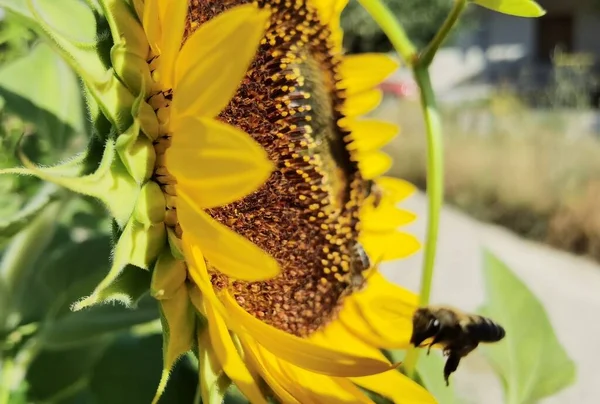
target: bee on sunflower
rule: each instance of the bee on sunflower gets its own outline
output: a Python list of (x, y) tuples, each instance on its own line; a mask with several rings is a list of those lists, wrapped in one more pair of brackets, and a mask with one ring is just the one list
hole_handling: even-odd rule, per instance
[[(396, 206), (415, 190), (408, 182), (382, 176), (390, 167), (392, 159), (379, 149), (397, 134), (396, 125), (362, 117), (376, 107), (383, 97), (377, 86), (398, 67), (396, 61), (383, 54), (344, 55), (339, 20), (346, 0), (100, 0), (95, 14), (104, 16), (111, 32), (110, 53), (99, 56), (102, 47), (87, 47), (75, 42), (43, 18), (47, 15), (32, 7), (30, 16), (83, 79), (95, 133), (87, 153), (60, 166), (40, 168), (21, 155), (26, 168), (5, 170), (1, 173), (31, 174), (103, 201), (114, 218), (115, 243), (112, 268), (91, 295), (73, 304), (74, 310), (116, 300), (131, 306), (147, 289), (159, 301), (164, 340), (164, 369), (154, 402), (158, 402), (176, 360), (191, 350), (199, 357), (200, 395), (204, 402), (221, 401), (231, 381), (251, 402), (266, 403), (271, 398), (287, 403), (371, 402), (367, 390), (397, 403), (436, 402), (424, 388), (399, 372), (380, 349), (409, 348), (413, 314), (419, 303), (416, 295), (385, 280), (376, 268), (378, 263), (405, 257), (420, 249), (415, 237), (398, 230), (416, 217)], [(102, 149), (95, 173), (84, 171), (97, 149)], [(151, 271), (151, 284), (131, 270), (132, 266)]]

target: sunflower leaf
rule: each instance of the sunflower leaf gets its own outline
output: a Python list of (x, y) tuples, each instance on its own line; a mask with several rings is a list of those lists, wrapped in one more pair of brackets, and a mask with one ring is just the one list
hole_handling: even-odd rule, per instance
[(453, 385), (447, 386), (446, 385), (442, 376), (443, 375), (444, 361), (437, 352), (433, 352), (429, 355), (423, 355), (422, 354), (417, 366), (417, 372), (422, 384), (437, 400), (439, 404), (457, 404), (461, 402), (457, 396)]
[(484, 256), (485, 281), (488, 300), (481, 312), (504, 326), (507, 331), (505, 339), (498, 343), (482, 347), (482, 352), (488, 357), (504, 384), (506, 403), (511, 404), (531, 403), (556, 393), (573, 383), (576, 378), (575, 365), (557, 338), (551, 323), (542, 304), (520, 279), (502, 262), (489, 252), (485, 251)]
[(481, 6), (501, 13), (523, 17), (542, 17), (546, 12), (537, 2), (530, 0), (471, 0), (475, 3)]
[(47, 349), (64, 349), (88, 344), (119, 331), (124, 331), (135, 325), (146, 323), (154, 320), (159, 316), (155, 300), (148, 296), (135, 310), (120, 306), (105, 305), (92, 307), (86, 310), (70, 313), (43, 327), (38, 335), (41, 345)]
[[(136, 338), (129, 335), (124, 335), (120, 337), (110, 346), (89, 375), (90, 379), (90, 389), (94, 396), (93, 400), (77, 401), (84, 403), (94, 402), (99, 403), (150, 404), (158, 383), (162, 366), (161, 349), (162, 339), (160, 335), (155, 334)], [(160, 402), (164, 404), (173, 403), (192, 403), (196, 387), (196, 373), (187, 357), (183, 357), (177, 364), (171, 373), (168, 385)]]
[[(6, 102), (6, 108), (23, 119), (35, 124), (37, 132), (47, 138), (52, 140), (52, 145), (58, 150), (64, 149), (68, 137), (75, 133), (80, 133), (84, 130), (83, 115), (83, 105), (81, 92), (77, 78), (71, 69), (48, 45), (41, 43), (33, 48), (28, 55), (2, 67), (0, 71), (0, 95)], [(44, 70), (38, 67), (44, 65)]]
[(30, 224), (32, 220), (52, 202), (56, 200), (59, 196), (58, 188), (53, 185), (49, 185), (42, 188), (38, 194), (30, 200), (30, 202), (20, 211), (8, 218), (0, 220), (0, 247), (6, 241)]
[(0, 6), (42, 37), (48, 40), (64, 59), (82, 79), (92, 97), (106, 116), (116, 127), (119, 133), (123, 132), (132, 124), (132, 118), (129, 112), (135, 98), (119, 80), (110, 65), (110, 50), (112, 43), (109, 28), (105, 19), (95, 9), (84, 2), (76, 0), (0, 0)]

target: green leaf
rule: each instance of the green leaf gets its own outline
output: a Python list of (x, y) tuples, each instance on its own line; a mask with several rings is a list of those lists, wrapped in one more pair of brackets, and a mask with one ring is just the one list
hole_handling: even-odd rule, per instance
[(482, 351), (489, 358), (497, 373), (502, 377), (505, 390), (506, 404), (529, 404), (556, 393), (573, 383), (576, 378), (575, 364), (570, 358), (556, 337), (554, 330), (544, 308), (537, 298), (526, 286), (504, 263), (487, 251), (484, 255), (485, 282), (488, 300), (482, 313), (505, 327), (507, 336), (501, 342), (482, 347)]
[(105, 19), (92, 7), (80, 0), (0, 0), (0, 6), (17, 18), (38, 34), (49, 41), (65, 60), (82, 79), (97, 105), (117, 129), (120, 134), (132, 124), (132, 118), (129, 113), (135, 98), (119, 80), (110, 66), (110, 49), (112, 45), (109, 28)]
[[(68, 238), (68, 232), (61, 232), (62, 237), (56, 236), (53, 243), (36, 265), (36, 270), (29, 279), (25, 281), (27, 285), (21, 297), (18, 308), (25, 321), (51, 321), (65, 314), (70, 314), (70, 305), (76, 300), (90, 291), (101, 279), (109, 265), (111, 246), (110, 238), (107, 236), (91, 238), (80, 243), (72, 243)], [(32, 294), (37, 298), (31, 299)]]
[(107, 305), (97, 306), (84, 310), (70, 313), (43, 327), (38, 336), (43, 347), (47, 349), (64, 349), (68, 347), (80, 346), (97, 340), (119, 331), (126, 330), (133, 326), (152, 321), (158, 318), (158, 311), (155, 299), (147, 297), (136, 309), (128, 309), (122, 306), (111, 306)]
[(13, 236), (30, 224), (35, 217), (46, 208), (49, 204), (57, 199), (59, 194), (58, 189), (56, 186), (49, 184), (41, 188), (37, 195), (34, 196), (24, 208), (15, 214), (11, 215), (8, 219), (0, 219), (0, 247)]
[(53, 146), (60, 150), (65, 148), (68, 137), (75, 133), (81, 133), (84, 129), (83, 119), (84, 115), (82, 97), (78, 80), (71, 68), (47, 45), (42, 43), (34, 47), (28, 55), (0, 68), (0, 96), (4, 98), (7, 110), (36, 125), (38, 133), (51, 139)]
[(47, 206), (25, 229), (15, 236), (4, 252), (0, 264), (0, 290), (4, 293), (0, 294), (0, 319), (4, 319), (13, 309), (17, 305), (27, 286), (27, 282), (31, 277), (38, 259), (52, 240), (57, 227), (56, 217), (64, 206), (64, 201), (56, 201)]
[[(121, 337), (113, 344), (97, 364), (91, 375), (90, 388), (96, 399), (95, 403), (126, 404), (147, 404), (151, 402), (160, 378), (163, 363), (161, 353), (162, 339), (160, 335), (154, 335), (142, 338)], [(170, 381), (159, 403), (165, 404), (174, 403), (192, 403), (197, 385), (197, 375), (185, 356), (175, 367), (171, 373)]]
[(542, 17), (546, 12), (537, 2), (530, 0), (471, 0), (475, 3), (487, 8), (501, 13), (523, 17)]
[(43, 401), (47, 402), (62, 403), (67, 399), (87, 388), (91, 373), (95, 365), (109, 345), (110, 340), (101, 340), (94, 343), (67, 350), (55, 351), (43, 351), (38, 354), (31, 364), (26, 375), (26, 379), (29, 385), (28, 396), (28, 402), (38, 402)]
[[(435, 397), (439, 404), (457, 404), (461, 402), (455, 391), (453, 385), (446, 386), (443, 376), (443, 369), (445, 362), (438, 352), (432, 350), (430, 355), (421, 354), (416, 369), (417, 374), (416, 381), (425, 388)], [(385, 350), (383, 353), (393, 362), (403, 362), (406, 355), (405, 350)]]
[(433, 351), (428, 355), (422, 354), (416, 368), (418, 376), (421, 380), (421, 384), (436, 398), (439, 404), (457, 404), (461, 402), (458, 398), (454, 389), (454, 385), (446, 386), (443, 376), (443, 370), (445, 363), (444, 359), (439, 354), (437, 351)]

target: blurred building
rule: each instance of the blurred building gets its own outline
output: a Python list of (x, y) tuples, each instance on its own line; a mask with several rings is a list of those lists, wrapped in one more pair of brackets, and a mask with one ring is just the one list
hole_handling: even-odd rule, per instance
[(459, 35), (454, 46), (443, 50), (436, 61), (440, 71), (438, 86), (441, 90), (461, 84), (482, 85), (505, 85), (514, 87), (525, 97), (530, 97), (533, 103), (539, 102), (541, 90), (546, 95), (554, 90), (553, 101), (568, 105), (587, 101), (582, 98), (597, 106), (600, 96), (598, 74), (600, 63), (600, 0), (537, 0), (548, 11), (544, 17), (533, 19), (508, 16), (479, 7), (473, 9), (469, 18), (474, 24)]

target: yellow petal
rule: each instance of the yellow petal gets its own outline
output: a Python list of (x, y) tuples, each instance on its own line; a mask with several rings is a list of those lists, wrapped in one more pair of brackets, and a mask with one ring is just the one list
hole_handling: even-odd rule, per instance
[[(295, 397), (294, 402), (322, 404), (337, 403), (372, 403), (369, 399), (354, 385), (346, 378), (337, 378), (311, 372), (293, 365), (277, 357), (255, 342), (249, 350), (261, 365), (262, 373), (268, 374), (271, 380), (276, 380), (273, 387)], [(288, 403), (290, 401), (282, 400), (282, 402)]]
[(143, 0), (133, 0), (132, 3), (137, 16), (138, 16), (139, 21), (143, 21), (144, 9), (144, 5), (145, 1)]
[(333, 348), (326, 348), (312, 342), (281, 331), (255, 318), (240, 307), (231, 295), (226, 293), (221, 297), (227, 311), (231, 317), (231, 323), (241, 326), (259, 343), (275, 355), (286, 361), (303, 368), (319, 373), (336, 376), (353, 376), (375, 374), (392, 368), (388, 361), (378, 360), (358, 354), (349, 354)]
[(351, 378), (353, 382), (366, 389), (372, 391), (393, 401), (394, 404), (436, 404), (437, 402), (434, 397), (421, 386), (396, 370), (391, 370), (380, 374), (365, 377)]
[(334, 346), (343, 351), (349, 353), (360, 353), (366, 356), (379, 360), (386, 360), (386, 358), (380, 350), (375, 345), (370, 345), (346, 328), (341, 321), (333, 321), (325, 327), (312, 335), (311, 335), (309, 339), (325, 347)]
[(277, 396), (282, 403), (298, 404), (307, 402), (307, 398), (304, 390), (296, 381), (290, 379), (287, 374), (281, 372), (280, 360), (262, 347), (250, 338), (241, 340), (249, 360), (254, 366)]
[(364, 154), (359, 154), (358, 157), (359, 168), (362, 175), (365, 179), (373, 179), (381, 175), (387, 171), (391, 168), (393, 162), (390, 156), (382, 152), (377, 151)]
[(224, 321), (209, 303), (205, 300), (205, 312), (207, 316), (209, 333), (212, 347), (224, 371), (248, 399), (253, 403), (267, 403), (257, 384), (239, 354), (232, 340), (227, 327)]
[(384, 54), (368, 53), (364, 54), (345, 56), (341, 66), (341, 72), (343, 79), (341, 86), (346, 89), (347, 95), (353, 95), (373, 88), (382, 82), (398, 68), (398, 64), (395, 60)]
[(160, 55), (161, 31), (161, 26), (159, 16), (159, 8), (158, 6), (159, 0), (145, 0), (143, 12), (143, 21), (142, 21), (145, 33), (152, 52), (156, 55)]
[(374, 273), (368, 278), (366, 287), (361, 291), (356, 293), (349, 298), (352, 302), (348, 309), (344, 308), (340, 314), (340, 321), (350, 330), (366, 342), (371, 343), (376, 342), (379, 348), (407, 348), (410, 344), (410, 339), (412, 331), (412, 316), (417, 307), (418, 299), (415, 294), (388, 281), (379, 273)]
[(388, 232), (410, 223), (416, 219), (416, 215), (410, 212), (398, 208), (392, 203), (387, 203), (387, 201), (383, 201), (376, 208), (371, 205), (365, 205), (361, 210), (361, 217), (362, 227), (364, 231), (373, 232)]
[[(388, 348), (390, 344), (388, 340), (369, 324), (368, 320), (363, 316), (360, 307), (353, 297), (353, 295), (345, 300), (343, 307), (339, 314), (338, 320), (344, 325), (344, 327), (366, 343), (381, 348)], [(404, 337), (401, 341), (405, 341)]]
[(404, 180), (396, 178), (388, 177), (381, 177), (376, 180), (377, 185), (382, 188), (384, 194), (388, 196), (392, 202), (397, 203), (405, 199), (410, 196), (416, 192), (416, 187), (412, 184)]
[(280, 270), (278, 264), (273, 258), (250, 241), (214, 220), (186, 194), (178, 190), (178, 196), (177, 209), (178, 219), (184, 234), (184, 243), (198, 246), (202, 249), (202, 253), (209, 262), (222, 273), (232, 278), (250, 281), (256, 281), (269, 279), (279, 274)]
[(349, 0), (317, 0), (312, 3), (317, 8), (320, 20), (326, 24), (339, 24), (339, 21), (335, 21), (336, 17), (338, 20), (340, 14), (346, 6)]
[(172, 139), (172, 145), (166, 151), (166, 163), (170, 173), (177, 179), (177, 189), (181, 189), (193, 198), (196, 205), (206, 208), (222, 206), (238, 200), (259, 188), (268, 178), (273, 168), (264, 149), (247, 134), (231, 126), (212, 119), (188, 117), (181, 120)]
[(173, 1), (163, 2), (164, 8), (164, 15), (161, 16), (161, 20), (165, 28), (162, 34), (161, 47), (161, 54), (157, 70), (159, 79), (167, 89), (173, 87), (174, 66), (177, 55), (180, 49), (185, 28), (185, 23), (188, 10), (188, 1), (175, 0)]
[(375, 261), (382, 262), (404, 258), (418, 251), (420, 247), (420, 243), (414, 236), (401, 232), (376, 233), (365, 231), (361, 233), (360, 242), (363, 246), (368, 256), (373, 258)]
[(349, 96), (346, 100), (343, 107), (345, 116), (350, 117), (356, 117), (367, 113), (373, 110), (380, 104), (383, 97), (383, 91), (376, 89)]
[(349, 120), (344, 122), (350, 130), (353, 141), (348, 147), (349, 150), (356, 150), (361, 153), (376, 151), (392, 140), (398, 133), (399, 129), (397, 125), (387, 122), (375, 120), (365, 120)]
[(263, 36), (270, 13), (264, 10), (260, 10), (254, 5), (249, 4), (234, 8), (214, 18), (200, 27), (186, 42), (177, 58), (173, 103), (173, 114), (214, 117), (227, 105), (237, 89), (258, 48), (259, 42)]

